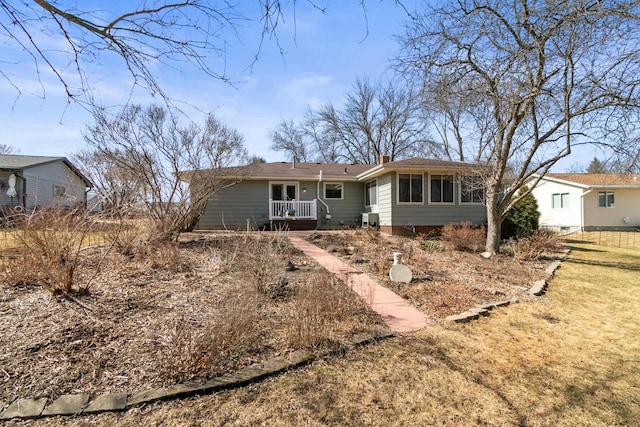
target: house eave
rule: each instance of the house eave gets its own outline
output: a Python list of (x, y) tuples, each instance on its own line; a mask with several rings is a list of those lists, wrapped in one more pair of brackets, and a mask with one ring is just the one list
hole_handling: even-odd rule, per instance
[(360, 182), (376, 178), (387, 173), (394, 172), (418, 172), (441, 171), (451, 171), (455, 172), (466, 171), (472, 172), (474, 168), (471, 166), (465, 166), (456, 164), (450, 165), (389, 165), (381, 164), (356, 176)]
[(575, 182), (547, 176), (546, 175), (541, 177), (539, 174), (532, 174), (531, 177), (533, 179), (540, 179), (540, 181), (547, 181), (561, 184), (570, 186), (587, 190), (587, 189), (594, 188), (596, 187), (584, 184), (577, 183)]
[(588, 187), (594, 189), (631, 189), (640, 190), (640, 185), (592, 185)]

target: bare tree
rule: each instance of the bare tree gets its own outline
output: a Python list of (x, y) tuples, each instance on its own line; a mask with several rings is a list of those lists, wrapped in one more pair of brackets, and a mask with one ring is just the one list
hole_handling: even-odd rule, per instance
[(142, 202), (143, 184), (125, 168), (119, 166), (127, 160), (114, 161), (112, 157), (117, 156), (118, 152), (111, 152), (107, 155), (95, 149), (84, 149), (72, 156), (75, 162), (81, 170), (94, 184), (92, 190), (96, 193), (101, 209), (104, 213), (113, 217), (124, 218), (131, 218), (144, 211), (144, 206)]
[(377, 163), (381, 155), (389, 155), (392, 161), (423, 153), (428, 144), (424, 131), (425, 127), (419, 115), (420, 111), (417, 94), (411, 86), (404, 86), (392, 81), (385, 85), (371, 83), (367, 78), (357, 79), (352, 88), (346, 95), (343, 107), (339, 109), (331, 103), (326, 104), (315, 112), (315, 118), (325, 130), (325, 133), (340, 144), (342, 158), (349, 162), (371, 164)]
[(345, 161), (355, 163), (376, 164), (381, 155), (389, 155), (392, 160), (430, 153), (435, 149), (426, 136), (424, 122), (421, 117), (421, 110), (417, 94), (411, 87), (392, 82), (385, 85), (371, 83), (367, 78), (356, 80), (350, 92), (346, 94), (344, 102), (340, 109), (330, 102), (315, 110), (309, 109), (304, 120), (296, 125), (290, 121), (284, 121), (279, 126), (280, 133), (272, 134), (273, 150), (303, 153), (304, 157), (330, 162)]
[(305, 131), (301, 126), (297, 126), (292, 120), (282, 120), (275, 129), (268, 132), (272, 142), (270, 150), (283, 152), (292, 158), (302, 162), (313, 161), (312, 153), (313, 148), (310, 144), (306, 137)]
[[(255, 16), (242, 12), (237, 2), (226, 0), (215, 2), (204, 0), (140, 0), (138, 4), (125, 2), (112, 3), (102, 9), (76, 2), (65, 5), (59, 0), (0, 0), (0, 33), (7, 42), (27, 54), (33, 61), (44, 95), (45, 83), (41, 77), (50, 71), (65, 90), (69, 101), (91, 101), (91, 85), (87, 65), (100, 63), (104, 55), (115, 54), (121, 58), (137, 86), (142, 86), (153, 94), (165, 95), (155, 73), (159, 64), (181, 69), (186, 65), (192, 66), (214, 79), (228, 80), (230, 76), (226, 68), (225, 54), (230, 39), (241, 40), (239, 26), (258, 24), (258, 32), (262, 35), (252, 61), (257, 60), (264, 40), (275, 41), (279, 45), (277, 30), (286, 17), (295, 19), (297, 1), (254, 0)], [(19, 95), (21, 91), (20, 75), (13, 75), (6, 69), (0, 69), (0, 75), (14, 87)], [(325, 12), (314, 0), (306, 0), (312, 8)], [(57, 45), (52, 49), (42, 36)]]
[(614, 137), (637, 112), (640, 65), (640, 32), (637, 1), (618, 0), (603, 2), (588, 0), (549, 2), (541, 0), (517, 0), (510, 2), (495, 0), (458, 0), (442, 7), (416, 14), (400, 38), (403, 48), (395, 66), (423, 87), (424, 103), (436, 99), (429, 107), (448, 123), (443, 132), (455, 139), (458, 149), (449, 151), (450, 156), (486, 164), (489, 172), (485, 174), (488, 233), (486, 250), (495, 254), (500, 244), (500, 226), (507, 213), (520, 197), (517, 192), (534, 173), (543, 174), (580, 144), (593, 143), (615, 145)]
[(0, 146), (0, 154), (6, 154), (8, 155), (13, 154), (17, 154), (19, 153), (19, 149), (17, 149), (17, 148), (7, 144), (1, 143)]
[[(227, 127), (210, 114), (201, 127), (192, 123), (186, 126), (181, 126), (177, 117), (166, 108), (154, 105), (144, 108), (138, 104), (126, 107), (114, 116), (103, 109), (96, 110), (93, 124), (87, 128), (84, 136), (88, 147), (83, 156), (91, 156), (105, 163), (105, 169), (113, 168), (119, 175), (118, 179), (128, 180), (128, 188), (139, 189), (138, 199), (147, 214), (157, 225), (157, 238), (176, 238), (179, 232), (192, 229), (203, 212), (207, 202), (218, 190), (241, 179), (242, 168), (237, 168), (237, 176), (231, 177), (220, 169), (244, 164), (248, 158), (243, 143), (243, 138), (237, 131)], [(101, 189), (105, 193), (110, 194), (110, 189)]]

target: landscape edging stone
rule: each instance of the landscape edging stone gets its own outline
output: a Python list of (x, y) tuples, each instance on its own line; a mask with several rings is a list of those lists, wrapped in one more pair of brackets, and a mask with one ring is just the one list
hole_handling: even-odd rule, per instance
[[(447, 316), (444, 320), (457, 323), (464, 323), (477, 319), (481, 316), (489, 316), (492, 309), (518, 302), (518, 299), (508, 300), (493, 303), (479, 304), (471, 308), (467, 311), (454, 315)], [(567, 258), (570, 252), (570, 248), (563, 248), (554, 261), (545, 269), (546, 279), (542, 279), (535, 282), (529, 288), (529, 293), (535, 296), (540, 296), (544, 294), (548, 286), (548, 282), (552, 279), (556, 272), (561, 266), (561, 262)]]
[(238, 387), (311, 363), (319, 358), (347, 352), (350, 348), (377, 342), (396, 335), (387, 329), (354, 335), (347, 343), (336, 348), (320, 352), (314, 352), (302, 349), (294, 351), (286, 357), (279, 356), (261, 363), (250, 365), (235, 372), (226, 374), (204, 381), (190, 381), (169, 386), (142, 390), (130, 394), (124, 393), (111, 393), (98, 395), (91, 401), (89, 395), (84, 393), (64, 395), (47, 405), (48, 398), (28, 399), (19, 398), (10, 404), (0, 412), (0, 420), (43, 418), (51, 416), (78, 415), (86, 415), (104, 412), (115, 412), (159, 401), (170, 400), (198, 395), (210, 394), (214, 392)]

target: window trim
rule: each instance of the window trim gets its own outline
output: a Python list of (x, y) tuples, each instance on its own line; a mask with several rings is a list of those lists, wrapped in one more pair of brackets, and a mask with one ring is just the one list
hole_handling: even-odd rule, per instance
[[(365, 188), (364, 186), (365, 193), (364, 197), (365, 199), (364, 201), (365, 207), (370, 207), (379, 205), (378, 204), (379, 197), (378, 186), (378, 179), (376, 178), (365, 182)], [(376, 203), (372, 204), (367, 204), (367, 197), (369, 193), (367, 187), (368, 184), (372, 183), (375, 182), (375, 191)]]
[[(478, 205), (478, 206), (486, 204), (486, 186), (483, 181), (482, 192), (481, 202), (474, 202), (472, 197), (472, 201), (469, 202), (463, 201), (462, 197), (463, 185), (463, 181), (466, 177), (473, 178), (477, 178), (482, 180), (482, 177), (477, 175), (460, 175), (458, 182), (458, 204), (467, 206), (470, 205)], [(453, 184), (455, 185), (456, 180)], [(442, 204), (437, 202), (436, 202), (438, 204)]]
[[(428, 173), (428, 205), (456, 205), (456, 177), (454, 173)], [(437, 175), (443, 177), (446, 176), (452, 176), (452, 184), (453, 186), (452, 191), (452, 202), (433, 202), (431, 199), (432, 192), (431, 183), (431, 177)], [(441, 178), (440, 182), (443, 182), (442, 178)]]
[(59, 198), (63, 198), (66, 197), (67, 193), (67, 189), (66, 187), (61, 185), (53, 184), (53, 197)]
[[(328, 182), (324, 182), (323, 185), (323, 198), (327, 200), (344, 200), (345, 193), (345, 189), (344, 182), (334, 182), (330, 181)], [(340, 193), (340, 197), (327, 197), (327, 187), (328, 183), (330, 185), (339, 185), (341, 186)]]
[[(598, 207), (608, 209), (615, 208), (615, 191), (604, 190), (602, 191), (598, 191)], [(600, 195), (604, 193), (605, 199), (605, 204), (604, 206), (600, 205)], [(608, 203), (608, 197), (610, 194), (613, 198), (613, 203), (609, 204)]]
[[(570, 193), (568, 192), (561, 192), (559, 193), (552, 193), (552, 199), (551, 208), (555, 210), (564, 210), (569, 209), (570, 203), (569, 204)], [(556, 196), (560, 196), (560, 206), (554, 206), (554, 197)], [(563, 202), (563, 196), (567, 195), (566, 206)]]
[[(397, 172), (396, 175), (396, 201), (397, 205), (424, 205), (425, 193), (425, 187), (424, 183), (425, 179), (424, 180), (425, 173)], [(409, 181), (412, 182), (412, 176), (416, 175), (421, 177), (422, 184), (421, 195), (421, 202), (415, 202), (411, 201), (407, 202), (400, 201), (400, 184), (399, 186), (400, 175), (410, 175)], [(412, 192), (410, 187), (409, 195), (411, 199)]]

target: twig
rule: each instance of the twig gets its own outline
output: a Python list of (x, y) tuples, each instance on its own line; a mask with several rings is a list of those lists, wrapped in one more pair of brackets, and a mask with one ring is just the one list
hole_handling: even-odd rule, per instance
[(93, 311), (93, 308), (87, 305), (74, 297), (70, 295), (65, 296), (71, 301), (74, 302), (83, 308), (90, 311)]

